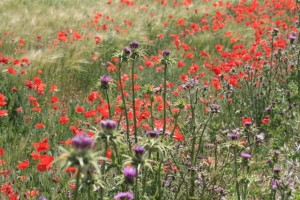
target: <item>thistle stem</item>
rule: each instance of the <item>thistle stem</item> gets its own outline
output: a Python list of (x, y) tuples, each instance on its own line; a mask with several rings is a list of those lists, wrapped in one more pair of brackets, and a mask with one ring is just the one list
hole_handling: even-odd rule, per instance
[(78, 196), (79, 187), (80, 177), (81, 171), (81, 167), (79, 167), (76, 177), (76, 187), (74, 193), (74, 200), (78, 200), (79, 199)]
[(105, 90), (105, 93), (107, 101), (109, 114), (109, 118), (110, 120), (112, 116), (111, 111), (110, 100), (109, 99), (108, 90)]
[(235, 177), (236, 187), (237, 196), (238, 200), (240, 200), (240, 195), (239, 186), (238, 177), (238, 173), (237, 158), (237, 149), (238, 148), (234, 147), (234, 170)]
[(135, 100), (135, 96), (134, 81), (134, 72), (135, 62), (133, 59), (132, 64), (131, 78), (132, 82), (132, 99), (133, 115), (134, 131), (134, 135), (135, 143), (139, 142), (137, 140), (137, 130), (136, 115)]
[(166, 96), (167, 90), (166, 92), (167, 87), (166, 87), (167, 71), (167, 64), (164, 64), (164, 80), (163, 89), (164, 87), (163, 92), (163, 121), (164, 119), (163, 123), (164, 121), (163, 126), (163, 130), (162, 134), (163, 138), (165, 136), (166, 126), (166, 112), (167, 114), (166, 109)]
[[(103, 162), (101, 166), (101, 176), (103, 177), (105, 172), (105, 168), (106, 162), (104, 159)], [(105, 139), (104, 150), (104, 157), (106, 157), (106, 153), (108, 144), (107, 139)], [(104, 195), (104, 190), (101, 186), (101, 193), (100, 191), (101, 195), (101, 199), (103, 199)]]
[(138, 185), (138, 179), (139, 169), (139, 165), (136, 170), (138, 170), (136, 172), (137, 176), (136, 174), (135, 188), (135, 199), (138, 200), (139, 200), (139, 196)]
[(123, 105), (124, 107), (124, 111), (126, 123), (126, 135), (129, 147), (129, 149), (131, 149), (131, 145), (129, 128), (129, 122), (128, 117), (126, 104), (125, 97), (123, 92), (123, 88), (121, 78), (121, 66), (120, 64), (118, 72), (118, 76), (119, 80), (121, 93)]
[(150, 107), (151, 121), (151, 125), (153, 131), (154, 129), (154, 122), (153, 109), (153, 102), (151, 96), (150, 98)]

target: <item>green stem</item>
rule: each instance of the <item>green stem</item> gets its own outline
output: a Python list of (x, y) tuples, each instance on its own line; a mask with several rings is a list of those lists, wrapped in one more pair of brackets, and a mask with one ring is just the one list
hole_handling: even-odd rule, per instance
[(272, 36), (271, 49), (271, 55), (270, 66), (269, 73), (269, 77), (267, 78), (269, 78), (268, 82), (269, 80), (268, 95), (267, 94), (268, 102), (267, 100), (268, 104), (270, 100), (270, 95), (272, 87), (271, 88), (272, 82), (272, 72), (273, 62), (274, 46), (274, 36)]
[[(196, 135), (196, 131), (195, 114), (195, 106), (197, 102), (197, 98), (198, 88), (196, 91), (195, 99), (196, 97), (195, 102), (193, 102), (194, 100), (192, 95), (189, 91), (190, 98), (191, 110), (192, 116), (190, 130), (192, 134), (192, 140), (191, 161), (191, 167), (194, 167), (195, 163), (195, 153)], [(191, 171), (191, 175), (190, 184), (191, 185), (190, 189), (189, 196), (192, 197), (194, 196), (195, 186), (195, 174), (196, 176), (195, 170), (192, 169)]]
[[(161, 200), (162, 198), (162, 193), (161, 178), (161, 171), (162, 161), (160, 161), (158, 171), (157, 184), (158, 182), (158, 200)], [(157, 161), (159, 161), (159, 151), (157, 154)]]
[[(105, 168), (106, 162), (104, 159), (103, 162), (101, 166), (101, 176), (103, 177), (105, 172)], [(108, 146), (107, 138), (105, 139), (104, 150), (104, 157), (106, 157), (107, 146)], [(104, 196), (104, 188), (101, 187), (101, 192), (100, 190), (101, 198), (102, 200)]]
[(78, 198), (79, 184), (81, 172), (81, 167), (79, 167), (76, 177), (76, 187), (74, 193), (74, 200), (78, 200), (80, 198)]
[[(297, 68), (298, 70), (297, 74), (298, 86), (298, 95), (300, 95), (300, 50), (299, 48), (297, 59)], [(300, 34), (299, 35), (300, 37)]]
[(88, 200), (91, 200), (91, 187), (92, 186), (88, 185), (88, 192), (87, 190), (88, 194)]
[(130, 151), (131, 150), (131, 146), (129, 127), (129, 122), (128, 117), (126, 104), (125, 97), (123, 91), (122, 81), (121, 76), (121, 64), (120, 64), (118, 72), (118, 76), (119, 80), (121, 93), (123, 106), (124, 106), (124, 111), (126, 123), (126, 135), (129, 147)]
[(235, 178), (236, 188), (237, 196), (238, 200), (240, 200), (240, 195), (239, 186), (238, 177), (238, 173), (237, 158), (237, 148), (235, 145), (234, 150), (234, 170)]
[(164, 105), (163, 114), (163, 121), (164, 119), (163, 130), (162, 134), (163, 138), (165, 136), (166, 126), (166, 113), (167, 115), (166, 108), (166, 96), (167, 90), (166, 92), (167, 86), (166, 88), (167, 74), (167, 64), (164, 64), (164, 77), (163, 92), (163, 107)]
[(181, 109), (180, 109), (175, 119), (175, 121), (173, 129), (171, 133), (170, 137), (172, 140), (176, 127), (177, 127), (179, 115), (181, 111)]
[(137, 140), (137, 130), (136, 115), (135, 100), (135, 96), (134, 81), (134, 72), (135, 62), (133, 59), (132, 64), (131, 78), (132, 82), (132, 99), (133, 115), (134, 131), (134, 135), (135, 143), (139, 142)]
[[(143, 194), (142, 192), (143, 196), (144, 196), (146, 189), (146, 180), (148, 172), (147, 168), (145, 168), (143, 175), (143, 179), (142, 184)], [(149, 151), (149, 157), (147, 158), (151, 159), (151, 148)]]
[(217, 147), (218, 143), (216, 139), (215, 138), (214, 152), (215, 160), (214, 164), (215, 162), (214, 169), (217, 170), (218, 155), (217, 151)]
[(139, 169), (139, 165), (138, 165), (136, 170), (138, 170), (136, 172), (137, 176), (136, 174), (135, 188), (135, 193), (134, 198), (137, 200), (139, 200), (139, 196), (138, 185), (138, 179)]
[(111, 108), (109, 99), (108, 90), (105, 90), (105, 93), (107, 101), (109, 114), (109, 118), (110, 120), (112, 116), (111, 112)]
[[(198, 158), (202, 148), (202, 146), (201, 146), (204, 133), (208, 124), (208, 123), (210, 120), (212, 116), (212, 114), (210, 114), (208, 119), (207, 120), (204, 125), (200, 136), (198, 142), (198, 149), (196, 154), (196, 158)], [(197, 135), (198, 133), (202, 127), (201, 125), (196, 132)]]
[(153, 108), (153, 104), (152, 95), (150, 98), (150, 106), (151, 120), (151, 125), (153, 131), (154, 129), (154, 123)]

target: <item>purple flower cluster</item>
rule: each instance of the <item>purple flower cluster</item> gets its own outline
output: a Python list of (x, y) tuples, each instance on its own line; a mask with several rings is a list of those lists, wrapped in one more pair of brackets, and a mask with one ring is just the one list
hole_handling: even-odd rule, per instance
[(134, 41), (129, 44), (129, 45), (131, 49), (135, 49), (139, 47), (140, 45), (138, 42)]
[(137, 174), (136, 169), (136, 168), (130, 166), (126, 166), (122, 171), (126, 179), (126, 180), (133, 181)]
[(82, 149), (89, 148), (93, 147), (94, 143), (94, 139), (85, 134), (79, 134), (77, 135), (72, 138), (72, 146), (78, 149)]
[(134, 196), (131, 192), (120, 192), (122, 193), (118, 193), (118, 194), (114, 196), (114, 200), (133, 200)]
[(159, 137), (159, 133), (157, 131), (153, 130), (154, 131), (148, 131), (146, 134), (146, 136), (148, 136), (152, 138), (156, 138)]
[(163, 49), (162, 54), (164, 57), (168, 57), (170, 55), (170, 51), (168, 50), (164, 50)]
[(102, 128), (109, 131), (116, 129), (117, 125), (117, 123), (115, 121), (111, 120), (102, 120), (100, 123)]
[(107, 75), (103, 76), (100, 78), (101, 86), (102, 89), (108, 89), (109, 87), (109, 82), (111, 81), (111, 77), (109, 76), (105, 76)]
[(250, 159), (252, 157), (251, 154), (244, 152), (242, 152), (241, 155), (242, 158), (245, 159)]
[(143, 156), (146, 150), (145, 149), (143, 146), (136, 146), (134, 149), (134, 151), (137, 157), (139, 157)]

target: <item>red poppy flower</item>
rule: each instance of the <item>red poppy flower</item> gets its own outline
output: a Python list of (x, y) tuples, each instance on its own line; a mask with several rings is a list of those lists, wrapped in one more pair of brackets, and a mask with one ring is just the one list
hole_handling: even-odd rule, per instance
[(0, 110), (0, 117), (4, 117), (8, 116), (7, 110)]
[(181, 133), (175, 132), (173, 136), (174, 140), (179, 141), (181, 141), (185, 139), (185, 138)]
[(218, 44), (218, 45), (215, 46), (215, 47), (218, 52), (222, 52), (223, 50), (223, 46)]
[(77, 172), (77, 168), (75, 167), (71, 167), (73, 166), (69, 167), (65, 170), (67, 173), (76, 173)]
[(111, 149), (107, 149), (106, 152), (106, 157), (107, 159), (111, 159), (112, 151)]
[(50, 101), (50, 103), (55, 104), (53, 103), (58, 103), (60, 101), (58, 97), (55, 96), (54, 95)]
[(84, 114), (86, 118), (88, 118), (96, 116), (97, 112), (96, 110), (91, 110), (84, 113)]
[(25, 160), (21, 162), (20, 161), (16, 168), (21, 169), (27, 169), (29, 165), (29, 160)]
[(262, 124), (266, 124), (270, 123), (270, 118), (271, 117), (267, 116), (265, 117), (261, 120)]
[(16, 72), (17, 72), (15, 68), (11, 67), (10, 67), (6, 70), (11, 74), (16, 74)]
[(61, 116), (59, 120), (60, 125), (61, 124), (65, 124), (69, 123), (70, 119), (69, 118), (65, 116)]
[(33, 160), (38, 160), (40, 156), (40, 153), (38, 152), (35, 152), (31, 153), (31, 156)]
[(34, 128), (41, 129), (45, 128), (45, 125), (42, 123), (38, 123), (34, 126), (36, 127)]
[(37, 169), (42, 172), (43, 172), (52, 168), (52, 164), (51, 163), (53, 162), (54, 158), (55, 157), (47, 155), (43, 155), (39, 157), (40, 162), (37, 165)]
[(4, 156), (5, 154), (4, 150), (1, 148), (0, 149), (0, 156)]
[(80, 106), (78, 106), (75, 108), (75, 112), (79, 113), (83, 113), (84, 112), (84, 108)]
[(246, 126), (252, 125), (252, 118), (249, 117), (245, 118), (247, 117), (243, 118), (242, 119), (242, 123), (245, 127)]
[(5, 106), (6, 104), (6, 99), (4, 95), (0, 93), (0, 106)]
[(43, 152), (48, 150), (50, 147), (49, 143), (48, 145), (48, 141), (47, 139), (43, 139), (41, 142), (33, 143), (33, 147), (39, 152)]

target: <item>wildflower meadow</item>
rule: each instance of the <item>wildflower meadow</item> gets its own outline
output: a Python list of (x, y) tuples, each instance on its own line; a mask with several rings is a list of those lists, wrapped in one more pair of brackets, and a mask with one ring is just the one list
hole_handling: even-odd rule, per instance
[(201, 200), (300, 200), (300, 4), (298, 0), (74, 0), (0, 0), (0, 200)]

